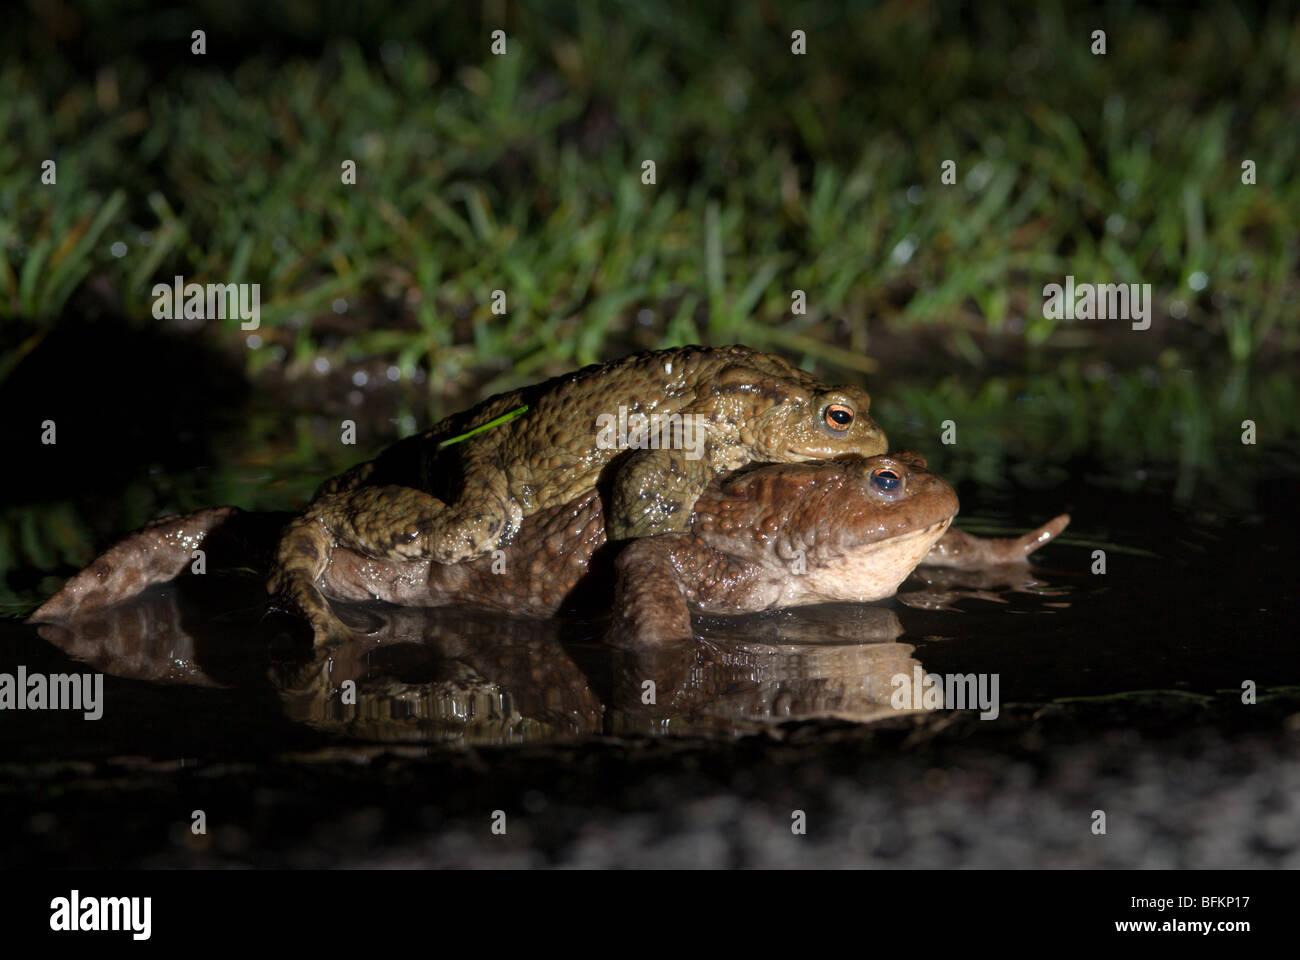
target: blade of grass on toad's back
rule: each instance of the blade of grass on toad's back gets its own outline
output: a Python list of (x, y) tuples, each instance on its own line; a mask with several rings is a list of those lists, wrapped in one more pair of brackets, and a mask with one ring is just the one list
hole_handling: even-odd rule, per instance
[(467, 432), (439, 443), (439, 449), (462, 441), (470, 437), (514, 419), (528, 411), (529, 406), (525, 404), (502, 415)]

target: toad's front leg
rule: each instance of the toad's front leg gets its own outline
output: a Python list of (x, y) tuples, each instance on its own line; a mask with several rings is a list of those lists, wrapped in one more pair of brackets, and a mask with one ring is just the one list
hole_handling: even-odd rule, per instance
[(1009, 563), (1026, 563), (1030, 555), (1059, 535), (1069, 523), (1069, 515), (1062, 514), (1038, 528), (1016, 538), (981, 538), (951, 527), (932, 547), (921, 565), (971, 569)]
[(696, 608), (712, 612), (744, 612), (766, 608), (756, 568), (702, 543), (694, 534), (666, 534), (637, 540), (622, 550), (615, 563), (616, 577), (612, 639), (618, 645), (666, 644), (692, 639), (691, 612)]
[(606, 523), (608, 539), (617, 541), (685, 531), (689, 528), (693, 506), (714, 477), (715, 471), (711, 462), (702, 457), (692, 456), (689, 450), (660, 449), (635, 451), (619, 466), (614, 477)]

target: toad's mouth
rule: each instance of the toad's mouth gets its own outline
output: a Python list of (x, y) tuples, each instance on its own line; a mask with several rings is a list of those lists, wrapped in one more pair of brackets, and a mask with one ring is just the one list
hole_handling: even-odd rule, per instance
[(838, 601), (867, 602), (891, 597), (905, 578), (924, 560), (930, 549), (945, 533), (954, 518), (950, 516), (931, 524), (885, 540), (866, 543), (845, 552), (843, 556), (822, 564), (813, 565), (793, 586), (801, 596), (790, 600), (798, 604)]

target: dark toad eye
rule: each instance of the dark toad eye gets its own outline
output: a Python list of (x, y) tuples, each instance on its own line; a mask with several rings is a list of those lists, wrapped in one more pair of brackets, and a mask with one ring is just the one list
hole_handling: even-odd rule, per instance
[(852, 408), (844, 404), (836, 403), (828, 406), (825, 411), (824, 418), (827, 425), (832, 429), (839, 431), (845, 430), (852, 422), (854, 414)]
[(881, 467), (873, 471), (870, 478), (871, 485), (881, 493), (890, 494), (898, 490), (902, 483), (902, 479), (899, 473), (891, 468)]

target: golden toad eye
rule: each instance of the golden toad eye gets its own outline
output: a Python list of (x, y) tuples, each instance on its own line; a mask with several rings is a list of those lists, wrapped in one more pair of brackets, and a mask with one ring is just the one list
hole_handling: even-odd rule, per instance
[(853, 420), (853, 409), (844, 404), (836, 403), (827, 406), (824, 416), (825, 422), (831, 429), (839, 431), (846, 430)]

